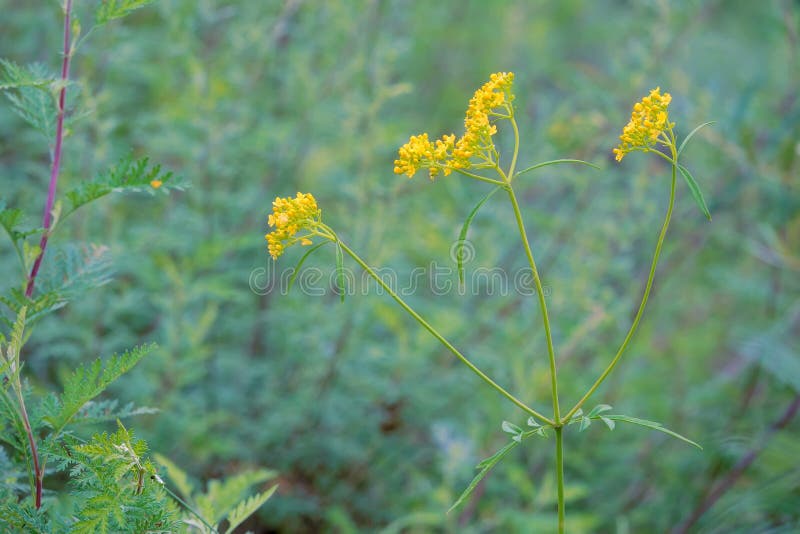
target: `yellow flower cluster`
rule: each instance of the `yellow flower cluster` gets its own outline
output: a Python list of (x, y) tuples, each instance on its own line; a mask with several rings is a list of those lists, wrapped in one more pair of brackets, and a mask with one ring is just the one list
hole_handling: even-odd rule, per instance
[(617, 161), (621, 161), (625, 154), (637, 149), (646, 149), (652, 146), (663, 132), (674, 127), (674, 123), (668, 123), (668, 106), (671, 101), (671, 95), (667, 93), (661, 94), (659, 86), (653, 90), (639, 102), (634, 105), (630, 121), (623, 129), (619, 146), (613, 150)]
[(494, 109), (509, 105), (513, 99), (512, 87), (514, 74), (502, 72), (492, 74), (489, 81), (482, 86), (471, 98), (465, 120), (465, 133), (456, 141), (454, 134), (446, 135), (432, 143), (425, 133), (411, 137), (409, 141), (399, 149), (398, 158), (395, 162), (394, 172), (412, 177), (420, 168), (428, 168), (431, 180), (441, 172), (446, 176), (450, 174), (453, 168), (465, 169), (471, 167), (470, 158), (490, 150), (493, 146), (492, 137), (497, 131), (497, 127), (491, 123), (490, 117)]
[(268, 250), (273, 259), (277, 259), (287, 248), (299, 240), (302, 245), (309, 245), (313, 242), (306, 236), (294, 239), (295, 234), (302, 229), (312, 230), (320, 223), (321, 211), (318, 207), (315, 198), (309, 193), (302, 193), (298, 192), (295, 199), (290, 197), (283, 198), (277, 197), (273, 203), (273, 210), (268, 219), (268, 225), (276, 229), (265, 236), (268, 243)]
[(427, 134), (425, 133), (415, 136), (411, 136), (410, 140), (399, 149), (399, 159), (395, 161), (394, 173), (399, 174), (405, 174), (409, 177), (413, 176), (419, 168), (428, 168), (431, 180), (442, 171), (448, 176), (452, 170), (443, 163), (447, 158), (449, 152), (453, 150), (455, 141), (455, 135), (445, 135), (434, 143), (430, 141)]
[(465, 120), (465, 133), (458, 141), (453, 152), (453, 160), (451, 165), (456, 168), (470, 168), (469, 159), (474, 155), (490, 148), (493, 144), (491, 138), (497, 131), (497, 127), (490, 122), (490, 114), (492, 110), (511, 102), (513, 98), (511, 91), (514, 75), (510, 73), (501, 72), (492, 74), (489, 81), (476, 91), (470, 101)]

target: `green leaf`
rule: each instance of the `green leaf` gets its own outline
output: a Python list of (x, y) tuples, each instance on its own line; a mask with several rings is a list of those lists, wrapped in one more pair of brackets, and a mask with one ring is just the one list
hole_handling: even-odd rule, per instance
[(527, 425), (536, 428), (541, 427), (541, 424), (537, 422), (535, 418), (531, 416), (532, 417), (529, 417), (527, 421)]
[(473, 479), (454, 504), (447, 510), (448, 514), (464, 502), (493, 467), (515, 447), (520, 443), (516, 441), (511, 441), (493, 455), (480, 462), (477, 467), (481, 470)]
[[(125, 191), (153, 193), (157, 190), (161, 191), (182, 190), (188, 185), (184, 182), (174, 178), (172, 172), (163, 172), (160, 165), (150, 165), (147, 157), (135, 160), (130, 156), (124, 158), (91, 181), (84, 182), (66, 193), (67, 205), (63, 218), (72, 213), (82, 206), (97, 199), (101, 198), (113, 192), (121, 192)], [(153, 186), (154, 182), (159, 184), (158, 190)]]
[(706, 126), (713, 124), (716, 121), (709, 121), (698, 126), (689, 133), (683, 141), (678, 149), (677, 154), (679, 157), (682, 152), (690, 139), (701, 129)]
[(660, 423), (628, 416), (624, 415), (607, 415), (603, 417), (613, 421), (618, 421), (625, 422), (641, 426), (667, 434), (696, 447), (702, 450), (702, 447), (697, 443), (677, 433), (666, 428)]
[(521, 428), (514, 424), (507, 421), (503, 421), (501, 425), (502, 430), (507, 433), (515, 435), (521, 434), (523, 432)]
[(132, 12), (153, 2), (153, 0), (102, 0), (95, 12), (95, 19), (97, 24), (101, 25), (113, 20), (127, 16)]
[(608, 411), (612, 409), (612, 406), (605, 404), (601, 404), (596, 406), (588, 413), (587, 417), (592, 418), (596, 418), (600, 413)]
[(497, 186), (484, 196), (472, 210), (465, 221), (459, 234), (455, 253), (457, 264), (457, 268), (459, 280), (459, 285), (464, 286), (463, 248), (469, 227), (472, 221), (483, 204), (493, 195), (503, 187)]
[(588, 417), (582, 417), (580, 421), (579, 431), (581, 432), (583, 431), (590, 426), (592, 420)]
[(68, 301), (90, 290), (103, 286), (111, 281), (112, 273), (112, 260), (109, 247), (90, 244), (67, 244), (59, 247), (52, 256), (51, 260), (41, 274), (39, 278), (39, 286), (41, 291), (57, 294), (62, 301)]
[(603, 416), (600, 416), (600, 419), (606, 424), (609, 429), (613, 431), (615, 428), (615, 422), (607, 417)]
[(340, 302), (344, 303), (345, 297), (345, 278), (343, 264), (343, 251), (337, 239), (336, 246), (336, 268), (337, 288), (339, 292), (340, 296)]
[(274, 471), (262, 470), (246, 471), (230, 476), (223, 480), (210, 480), (205, 494), (196, 496), (195, 501), (198, 513), (213, 524), (217, 524), (227, 515), (239, 505), (249, 491), (252, 486), (262, 483), (276, 476)]
[(576, 163), (586, 165), (598, 170), (601, 168), (596, 165), (582, 160), (574, 159), (559, 159), (555, 160), (548, 161), (534, 165), (518, 172), (515, 175), (512, 179), (537, 169), (552, 165), (564, 163)]
[[(57, 114), (58, 114), (56, 102), (50, 86), (37, 83), (23, 84), (16, 87), (14, 91), (7, 92), (6, 96), (12, 104), (14, 112), (44, 136), (51, 143), (55, 134)], [(29, 67), (32, 76), (43, 81), (53, 79), (43, 65), (34, 64)]]
[(227, 518), (229, 525), (226, 534), (232, 534), (237, 527), (260, 508), (273, 494), (279, 485), (275, 485), (266, 491), (255, 495), (239, 503), (229, 515)]
[(96, 359), (92, 364), (79, 366), (64, 382), (64, 390), (55, 406), (55, 412), (47, 414), (44, 418), (53, 429), (50, 438), (55, 439), (72, 419), (76, 416), (83, 406), (104, 391), (112, 383), (135, 366), (145, 355), (155, 349), (156, 345), (152, 344), (138, 347), (119, 355), (115, 354), (104, 363), (102, 359)]
[(321, 247), (329, 243), (328, 240), (313, 247), (306, 252), (300, 259), (296, 265), (293, 273), (289, 280), (287, 288), (287, 292), (290, 291), (299, 273), (302, 266), (308, 257), (314, 252)]
[(686, 182), (696, 203), (709, 221), (711, 220), (711, 216), (699, 187), (697, 183), (687, 168), (679, 164), (678, 167)]
[(0, 91), (23, 88), (24, 87), (47, 88), (54, 81), (55, 77), (47, 72), (43, 66), (36, 64), (26, 67), (22, 67), (11, 61), (0, 58)]

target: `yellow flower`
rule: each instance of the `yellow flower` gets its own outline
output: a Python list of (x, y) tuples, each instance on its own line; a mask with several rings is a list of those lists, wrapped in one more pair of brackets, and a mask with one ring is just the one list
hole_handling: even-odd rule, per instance
[(492, 136), (497, 132), (497, 128), (490, 120), (490, 115), (493, 110), (504, 105), (509, 105), (513, 99), (512, 87), (514, 75), (510, 73), (501, 72), (492, 74), (489, 81), (476, 91), (469, 103), (465, 119), (465, 134), (457, 141), (453, 154), (453, 159), (449, 164), (456, 168), (469, 168), (471, 165), (469, 160), (473, 156), (489, 150), (493, 145)]
[(465, 133), (456, 141), (455, 135), (444, 135), (441, 139), (431, 142), (426, 133), (410, 137), (408, 142), (399, 149), (398, 158), (395, 162), (394, 172), (412, 177), (420, 168), (427, 168), (431, 179), (442, 173), (446, 176), (450, 174), (453, 168), (465, 169), (471, 167), (470, 158), (476, 155), (482, 155), (487, 159), (493, 146), (492, 136), (497, 132), (497, 128), (491, 121), (490, 116), (494, 110), (500, 107), (509, 107), (514, 97), (511, 91), (514, 73), (492, 73), (489, 81), (476, 91), (469, 104), (465, 119)]
[(152, 187), (155, 189), (157, 189), (161, 187), (163, 183), (161, 180), (155, 179), (150, 182), (151, 187)]
[(264, 237), (268, 243), (268, 250), (273, 259), (277, 259), (284, 251), (288, 247), (299, 241), (303, 245), (309, 245), (313, 243), (307, 236), (293, 237), (301, 230), (308, 230), (313, 232), (321, 222), (321, 211), (317, 205), (315, 198), (309, 193), (302, 193), (298, 192), (295, 198), (288, 197), (284, 198), (277, 197), (273, 203), (273, 211), (268, 217), (268, 224), (275, 229)]
[(618, 147), (613, 150), (617, 161), (621, 161), (625, 154), (634, 150), (642, 149), (647, 150), (655, 144), (664, 131), (673, 129), (674, 123), (668, 122), (668, 107), (671, 101), (671, 95), (667, 93), (661, 94), (659, 86), (653, 90), (639, 102), (634, 105), (630, 121), (623, 129)]
[(399, 149), (398, 158), (395, 162), (394, 173), (399, 174), (406, 174), (410, 179), (421, 168), (428, 168), (431, 180), (442, 171), (448, 176), (452, 170), (445, 167), (444, 161), (447, 157), (448, 153), (454, 147), (455, 135), (445, 135), (434, 143), (430, 141), (427, 134), (424, 133), (416, 136), (411, 136), (408, 142)]

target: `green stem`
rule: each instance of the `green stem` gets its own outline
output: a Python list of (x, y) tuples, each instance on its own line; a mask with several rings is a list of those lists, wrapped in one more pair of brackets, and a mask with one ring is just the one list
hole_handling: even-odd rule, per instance
[(513, 127), (515, 141), (512, 162), (507, 175), (497, 166), (497, 171), (503, 179), (512, 205), (519, 232), (533, 276), (542, 317), (547, 346), (550, 369), (551, 389), (555, 426), (561, 426), (560, 410), (558, 397), (557, 376), (555, 356), (549, 319), (543, 288), (526, 232), (519, 205), (511, 183), (519, 149), (519, 134), (515, 119), (512, 117), (510, 121)]
[(191, 507), (187, 502), (182, 499), (175, 493), (166, 486), (166, 484), (162, 484), (162, 488), (174, 499), (183, 506), (188, 511), (198, 518), (211, 532), (218, 534), (218, 530), (211, 525), (204, 519), (202, 515)]
[[(596, 381), (581, 399), (567, 414), (564, 419), (565, 424), (574, 414), (591, 396), (599, 387), (612, 371), (625, 351), (637, 329), (649, 297), (662, 248), (671, 219), (675, 200), (677, 161), (674, 139), (671, 146), (672, 156), (672, 171), (670, 195), (669, 203), (665, 218), (656, 246), (644, 292), (640, 305), (629, 330), (624, 340), (614, 358)], [(656, 151), (668, 160), (668, 157)]]
[(491, 379), (459, 351), (415, 311), (398, 295), (356, 254), (349, 247), (339, 240), (339, 244), (345, 252), (354, 259), (396, 302), (443, 345), (485, 382), (520, 408), (529, 414), (550, 425), (555, 423), (550, 419), (529, 407)]
[(550, 371), (552, 399), (555, 423), (558, 427), (561, 422), (558, 395), (556, 363), (548, 312), (544, 295), (544, 291), (528, 239), (517, 199), (511, 184), (507, 184), (506, 189), (512, 204), (516, 221), (530, 267), (531, 267), (542, 317), (548, 352)]
[(563, 447), (563, 427), (559, 427), (555, 429), (556, 439), (556, 464), (557, 486), (558, 508), (558, 534), (564, 534), (565, 530), (565, 509), (564, 486), (564, 470)]
[(465, 176), (478, 180), (496, 185), (503, 185), (503, 182), (468, 172), (463, 170), (459, 168), (451, 167), (447, 167), (454, 171)]
[(511, 163), (507, 174), (508, 180), (513, 179), (516, 166), (519, 149), (519, 131), (518, 126), (514, 117), (513, 111), (513, 107), (509, 104), (509, 119), (511, 123), (514, 135), (514, 148)]
[(599, 170), (599, 167), (596, 165), (582, 160), (574, 159), (558, 159), (540, 163), (524, 169), (518, 172), (514, 175), (512, 179), (516, 178), (524, 174), (543, 167), (556, 164), (565, 163), (576, 163), (586, 165)]

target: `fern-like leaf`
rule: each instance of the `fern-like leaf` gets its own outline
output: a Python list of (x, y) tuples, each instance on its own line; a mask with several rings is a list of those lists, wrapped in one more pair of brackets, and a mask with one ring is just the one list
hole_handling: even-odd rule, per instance
[(157, 189), (164, 191), (185, 189), (186, 184), (175, 178), (171, 172), (163, 172), (160, 165), (149, 165), (149, 158), (134, 159), (129, 156), (121, 160), (92, 181), (84, 182), (66, 193), (67, 205), (62, 219), (82, 206), (107, 195), (113, 192), (133, 191), (154, 193)]
[(275, 485), (266, 491), (255, 495), (239, 503), (229, 515), (227, 519), (229, 524), (225, 534), (232, 534), (237, 527), (260, 508), (273, 494), (279, 485)]
[(29, 68), (23, 67), (9, 60), (0, 59), (0, 91), (29, 87), (46, 88), (55, 80), (55, 76), (51, 75), (45, 73), (45, 69), (40, 65), (35, 65)]
[(13, 76), (13, 79), (1, 85), (14, 89), (5, 93), (11, 102), (15, 113), (32, 126), (49, 140), (52, 140), (57, 114), (57, 109), (54, 96), (51, 90), (56, 82), (54, 76), (48, 72), (47, 68), (40, 64), (33, 64), (23, 70), (15, 65), (9, 70), (10, 63), (6, 62), (3, 66), (5, 71), (5, 76)]
[(88, 365), (80, 366), (65, 380), (64, 391), (56, 405), (57, 411), (47, 415), (43, 418), (52, 428), (51, 439), (56, 439), (66, 426), (80, 411), (88, 402), (92, 400), (105, 390), (110, 384), (134, 367), (145, 355), (153, 350), (156, 346), (152, 344), (135, 348), (120, 355), (114, 354), (104, 365), (102, 360), (98, 359)]
[(222, 481), (216, 480), (210, 480), (206, 493), (195, 498), (197, 510), (202, 516), (213, 524), (217, 524), (240, 503), (252, 486), (262, 483), (274, 477), (275, 472), (267, 470), (257, 470), (236, 474)]
[(101, 25), (113, 20), (125, 17), (134, 11), (152, 3), (153, 0), (102, 0), (95, 12), (95, 19), (97, 24)]
[(91, 244), (70, 244), (59, 247), (49, 263), (47, 268), (40, 274), (39, 285), (42, 291), (54, 293), (62, 300), (69, 301), (91, 289), (103, 286), (111, 281), (112, 269), (112, 264), (109, 247)]

